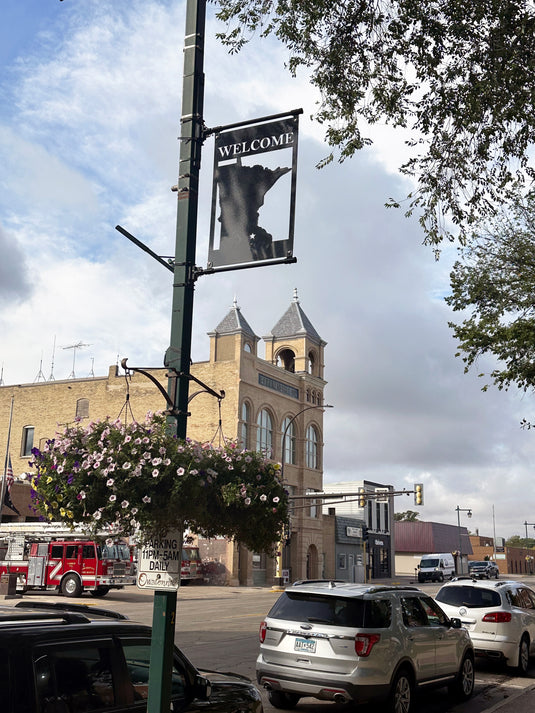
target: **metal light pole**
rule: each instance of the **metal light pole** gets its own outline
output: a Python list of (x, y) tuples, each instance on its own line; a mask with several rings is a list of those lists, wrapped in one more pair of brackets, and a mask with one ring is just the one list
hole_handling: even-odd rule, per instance
[(456, 508), (458, 523), (459, 552), (459, 570), (458, 574), (463, 574), (462, 549), (462, 540), (461, 533), (460, 516), (460, 512), (466, 512), (468, 517), (470, 518), (472, 517), (472, 513), (471, 509), (467, 509), (461, 508), (458, 505)]
[(526, 541), (528, 538), (528, 524), (529, 526), (533, 525), (535, 528), (535, 523), (529, 523), (526, 521), (525, 520), (524, 524), (526, 532)]
[[(196, 236), (201, 148), (203, 140), (203, 106), (204, 84), (203, 65), (206, 0), (187, 0), (185, 38), (179, 169), (177, 193), (178, 197), (170, 345), (163, 362), (168, 369), (168, 393), (174, 405), (168, 409), (168, 427), (181, 439), (186, 438), (187, 426), (195, 270)], [(150, 675), (147, 713), (168, 713), (171, 706), (171, 684), (177, 591), (156, 590), (154, 596)]]
[[(291, 417), (285, 427), (282, 440), (281, 469), (281, 479), (284, 485), (285, 448), (286, 438), (288, 431), (290, 427), (300, 415), (311, 409), (318, 409), (323, 410), (327, 408), (333, 408), (333, 406), (329, 404), (316, 404), (304, 408)], [(283, 587), (282, 565), (282, 554), (283, 544), (282, 540), (279, 544), (276, 561), (276, 569), (275, 586), (281, 588)]]

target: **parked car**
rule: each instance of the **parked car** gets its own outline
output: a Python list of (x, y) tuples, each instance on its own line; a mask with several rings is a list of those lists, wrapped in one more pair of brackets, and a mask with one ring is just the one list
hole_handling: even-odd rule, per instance
[(468, 574), (474, 577), (490, 579), (491, 577), (497, 579), (499, 576), (499, 569), (497, 564), (492, 561), (468, 561)]
[(474, 690), (474, 654), (469, 635), (458, 620), (449, 619), (433, 599), (415, 587), (375, 586), (329, 582), (313, 582), (288, 587), (274, 605), (260, 627), (260, 650), (256, 666), (257, 682), (267, 689), (270, 702), (275, 708), (292, 709), (302, 697), (356, 704), (377, 700), (385, 703), (381, 711), (410, 712), (414, 690), (422, 687), (447, 685), (459, 698), (468, 698)]
[[(132, 622), (122, 615), (104, 609), (72, 604), (31, 603), (23, 601), (14, 606), (0, 606), (0, 678), (2, 693), (1, 713), (77, 713), (83, 711), (98, 713), (112, 709), (116, 713), (143, 713), (147, 710), (151, 628)], [(174, 649), (171, 697), (171, 711), (217, 713), (262, 713), (261, 697), (256, 687), (244, 677), (206, 672), (202, 675), (178, 648)]]
[(449, 616), (460, 618), (462, 623), (467, 629), (473, 642), (476, 657), (484, 657), (497, 660), (517, 669), (519, 673), (526, 674), (529, 662), (529, 656), (535, 653), (535, 591), (521, 582), (503, 580), (496, 582), (474, 580), (469, 577), (455, 579), (443, 585), (436, 596), (436, 600)]

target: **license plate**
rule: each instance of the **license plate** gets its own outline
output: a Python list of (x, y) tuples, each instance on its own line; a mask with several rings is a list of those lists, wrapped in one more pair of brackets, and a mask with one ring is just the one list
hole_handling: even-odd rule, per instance
[(296, 638), (294, 645), (294, 650), (307, 653), (316, 653), (316, 641), (308, 639)]

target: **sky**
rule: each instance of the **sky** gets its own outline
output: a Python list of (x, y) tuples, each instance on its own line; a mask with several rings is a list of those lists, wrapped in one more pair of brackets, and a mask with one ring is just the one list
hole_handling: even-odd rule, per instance
[[(522, 418), (532, 418), (532, 397), (516, 390), (483, 392), (477, 374), (490, 368), (484, 361), (466, 375), (447, 321), (457, 318), (444, 302), (455, 250), (446, 246), (437, 262), (416, 220), (383, 206), (389, 198), (404, 198), (412, 187), (397, 171), (404, 155), (403, 134), (375, 126), (373, 145), (350, 160), (318, 170), (315, 166), (327, 153), (323, 128), (311, 119), (319, 100), (304, 74), (292, 79), (285, 68), (286, 52), (274, 41), (254, 37), (241, 53), (231, 56), (217, 40), (213, 5), (208, 5), (205, 53), (205, 124), (216, 126), (301, 108), (294, 251), (298, 263), (201, 276), (195, 288), (192, 358), (198, 362), (209, 358), (209, 333), (236, 301), (258, 337), (266, 336), (291, 303), (295, 288), (303, 310), (325, 342), (325, 401), (335, 406), (324, 414), (324, 481), (331, 483), (365, 479), (412, 491), (415, 482), (424, 483), (424, 506), (416, 509), (412, 495), (396, 497), (395, 511), (418, 510), (420, 520), (460, 524), (485, 536), (525, 535), (525, 522), (535, 522), (533, 478), (534, 435), (520, 427)], [(3, 0), (0, 6), (0, 361), (2, 384), (32, 383), (38, 379), (101, 376), (126, 356), (131, 366), (161, 367), (170, 336), (172, 274), (114, 230), (118, 223), (161, 256), (172, 256), (175, 242), (177, 165), (186, 0)], [(211, 138), (203, 148), (196, 263), (202, 268), (207, 264), (213, 153)], [(471, 520), (459, 508), (473, 510)]]

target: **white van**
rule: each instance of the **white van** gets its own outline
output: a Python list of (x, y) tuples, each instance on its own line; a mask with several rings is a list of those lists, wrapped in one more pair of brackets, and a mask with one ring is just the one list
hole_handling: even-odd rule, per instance
[(418, 582), (434, 581), (441, 582), (448, 578), (452, 578), (455, 573), (455, 565), (452, 553), (435, 553), (422, 555), (420, 563), (418, 566)]

